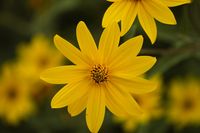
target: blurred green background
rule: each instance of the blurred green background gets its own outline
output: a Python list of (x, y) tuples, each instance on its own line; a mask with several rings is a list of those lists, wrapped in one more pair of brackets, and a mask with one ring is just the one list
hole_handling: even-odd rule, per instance
[[(103, 29), (101, 25), (101, 21), (104, 13), (110, 4), (110, 3), (105, 0), (0, 0), (0, 57), (1, 73), (0, 78), (3, 82), (5, 64), (9, 64), (14, 68), (22, 67), (28, 74), (31, 69), (28, 68), (32, 61), (32, 60), (21, 59), (21, 55), (26, 56), (26, 54), (20, 54), (21, 45), (30, 49), (27, 53), (27, 58), (37, 53), (37, 51), (28, 47), (35, 44), (34, 39), (38, 35), (44, 36), (52, 49), (54, 49), (53, 40), (53, 35), (58, 34), (74, 44), (77, 44), (75, 31), (77, 23), (80, 21), (85, 21), (97, 43)], [(177, 78), (180, 79), (184, 79), (189, 76), (197, 79), (197, 84), (196, 88), (200, 89), (200, 36), (200, 0), (193, 0), (192, 4), (171, 8), (175, 15), (178, 23), (176, 26), (170, 26), (158, 23), (157, 21), (158, 31), (158, 37), (156, 43), (152, 46), (148, 38), (141, 29), (137, 21), (130, 31), (121, 39), (121, 43), (132, 37), (140, 34), (144, 35), (145, 40), (141, 54), (156, 56), (158, 61), (154, 68), (148, 73), (149, 77), (160, 73), (162, 82), (162, 92), (161, 97), (164, 111), (166, 107), (168, 98), (168, 91), (171, 81)], [(89, 132), (86, 125), (84, 113), (76, 117), (71, 118), (66, 108), (60, 109), (51, 109), (50, 102), (53, 95), (58, 91), (57, 86), (49, 87), (44, 83), (39, 83), (49, 89), (43, 93), (39, 92), (41, 98), (38, 100), (33, 96), (32, 100), (35, 108), (33, 112), (28, 118), (20, 120), (17, 124), (12, 124), (3, 117), (0, 120), (0, 133), (24, 133), (28, 132), (33, 133), (84, 133)], [(178, 128), (174, 123), (167, 120), (168, 116), (164, 115), (160, 118), (151, 120), (146, 124), (138, 124), (135, 130), (129, 131), (124, 130), (121, 122), (116, 121), (113, 117), (110, 112), (107, 112), (100, 133), (121, 133), (125, 132), (148, 133), (200, 133), (200, 124), (187, 124)], [(30, 83), (30, 88), (39, 88), (36, 83), (43, 82), (39, 80), (39, 76), (36, 76), (34, 83)], [(66, 64), (71, 62), (65, 60), (64, 61), (60, 61), (60, 64)], [(23, 60), (27, 63), (18, 63)], [(0, 110), (5, 107), (0, 105)], [(196, 115), (200, 114), (200, 108), (198, 108), (199, 112)], [(196, 102), (199, 106), (200, 101)], [(51, 65), (55, 66), (59, 63)], [(41, 70), (38, 70), (38, 75)]]

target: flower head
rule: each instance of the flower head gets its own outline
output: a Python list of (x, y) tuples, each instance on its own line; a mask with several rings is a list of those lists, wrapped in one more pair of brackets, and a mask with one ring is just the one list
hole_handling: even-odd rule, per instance
[(31, 84), (29, 89), (32, 90), (32, 94), (36, 97), (40, 96), (45, 94), (43, 93), (40, 92), (44, 92), (46, 93), (48, 89), (50, 86), (46, 84), (43, 83), (39, 78), (42, 71), (48, 68), (54, 67), (61, 64), (63, 57), (54, 47), (52, 47), (50, 42), (48, 39), (48, 38), (41, 34), (36, 34), (32, 39), (30, 43), (22, 43), (18, 48), (18, 61), (16, 65), (18, 70), (23, 76), (23, 77), (27, 79), (27, 83), (28, 81), (30, 85)]
[(193, 124), (200, 123), (200, 113), (199, 115), (200, 109), (200, 87), (199, 80), (190, 77), (183, 82), (183, 80), (175, 80), (171, 83), (171, 87), (169, 95), (170, 100), (169, 109), (167, 112), (169, 119), (179, 127), (185, 126), (185, 125), (189, 124)]
[(30, 95), (29, 89), (29, 86), (26, 81), (25, 81), (14, 67), (9, 65), (5, 65), (3, 68), (3, 69), (0, 81), (1, 86), (0, 87), (0, 98), (1, 96), (0, 105), (0, 117), (2, 118), (10, 124), (17, 124), (23, 119), (24, 119), (33, 113), (34, 109), (34, 105)]
[(173, 14), (170, 10), (169, 7), (171, 7), (176, 6), (192, 2), (190, 1), (192, 0), (107, 0), (114, 3), (106, 10), (102, 23), (103, 27), (107, 27), (110, 23), (117, 22), (121, 21), (121, 34), (122, 36), (127, 33), (130, 28), (134, 22), (137, 15), (140, 23), (142, 27), (150, 39), (152, 43), (154, 43), (156, 39), (157, 35), (157, 29), (155, 21), (155, 19), (162, 23), (167, 24), (173, 25), (177, 23)]
[(77, 39), (79, 44), (80, 50), (76, 48), (70, 43), (57, 35), (53, 38), (56, 46), (64, 56), (65, 56), (75, 65), (69, 65), (48, 69), (41, 74), (41, 79), (50, 83), (59, 84), (67, 84), (56, 94), (52, 100), (51, 105), (54, 108), (59, 108), (67, 106), (69, 113), (73, 116), (80, 114), (86, 108), (86, 121), (90, 131), (94, 133), (98, 132), (102, 124), (104, 117), (106, 107), (113, 113), (118, 116), (131, 116), (141, 114), (142, 112), (137, 103), (132, 97), (131, 93), (139, 94), (153, 91), (156, 87), (155, 83), (139, 77), (141, 75), (151, 68), (156, 63), (156, 58), (148, 56), (137, 56), (142, 46), (143, 40), (143, 36), (138, 36), (129, 40), (123, 44), (119, 46), (120, 36), (120, 30), (117, 23), (108, 26), (103, 32), (101, 36), (98, 48), (92, 36), (84, 22), (80, 22), (77, 27)]

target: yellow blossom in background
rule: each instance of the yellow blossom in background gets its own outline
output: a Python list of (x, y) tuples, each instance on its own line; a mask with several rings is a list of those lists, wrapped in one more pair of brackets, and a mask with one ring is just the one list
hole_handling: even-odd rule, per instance
[(152, 43), (152, 44), (156, 41), (157, 33), (157, 29), (155, 19), (162, 23), (166, 24), (175, 25), (176, 23), (175, 17), (169, 8), (170, 7), (178, 6), (184, 4), (189, 3), (192, 1), (190, 0), (106, 0), (114, 3), (112, 3), (112, 4), (107, 10), (104, 15), (102, 23), (103, 27), (107, 27), (110, 24), (114, 22), (121, 22), (121, 36), (125, 35), (131, 27), (135, 20), (137, 16), (140, 23), (142, 27), (150, 39)]
[(136, 101), (132, 97), (130, 93), (141, 94), (153, 91), (156, 87), (155, 83), (140, 77), (139, 76), (143, 74), (155, 64), (156, 58), (148, 56), (137, 56), (142, 47), (143, 40), (143, 36), (138, 36), (127, 41), (123, 44), (119, 46), (120, 36), (120, 30), (117, 23), (108, 26), (103, 32), (101, 36), (98, 48), (90, 32), (84, 22), (79, 22), (76, 33), (80, 49), (75, 48), (72, 44), (57, 35), (54, 37), (54, 41), (57, 48), (64, 56), (74, 63), (74, 65), (70, 65), (57, 67), (46, 70), (41, 75), (41, 79), (50, 83), (57, 84), (67, 84), (53, 97), (51, 104), (52, 108), (60, 108), (68, 106), (68, 111), (72, 116), (76, 116), (86, 109), (86, 120), (89, 130), (93, 133), (97, 133), (103, 123), (106, 107), (113, 113), (118, 116), (128, 116), (141, 115), (142, 112)]
[(150, 79), (154, 81), (159, 85), (155, 91), (148, 93), (140, 95), (133, 94), (133, 97), (143, 110), (144, 112), (142, 116), (126, 117), (119, 118), (115, 118), (116, 122), (122, 123), (123, 127), (123, 129), (127, 132), (132, 132), (139, 126), (137, 125), (144, 124), (148, 124), (149, 121), (153, 119), (160, 118), (163, 113), (163, 111), (161, 105), (161, 94), (162, 84), (162, 80), (160, 76), (157, 75)]
[(185, 80), (174, 80), (171, 84), (171, 86), (169, 96), (170, 100), (169, 109), (167, 110), (168, 118), (179, 127), (186, 126), (184, 125), (191, 124), (200, 124), (200, 81), (199, 79), (189, 78)]
[(50, 47), (52, 46), (49, 39), (44, 36), (44, 35), (39, 34), (34, 36), (30, 43), (25, 44), (21, 44), (18, 49), (18, 59), (17, 68), (23, 75), (32, 86), (34, 92), (32, 93), (41, 93), (41, 91), (43, 92), (45, 88), (49, 88), (50, 86), (40, 81), (40, 73), (44, 70), (48, 68), (60, 65), (62, 61), (63, 57), (54, 47)]
[(34, 110), (34, 106), (31, 98), (29, 90), (29, 86), (26, 81), (22, 78), (20, 74), (15, 68), (15, 66), (5, 65), (3, 68), (2, 73), (0, 76), (0, 118), (6, 121), (11, 124), (15, 125), (19, 123), (21, 120), (25, 119), (32, 114)]

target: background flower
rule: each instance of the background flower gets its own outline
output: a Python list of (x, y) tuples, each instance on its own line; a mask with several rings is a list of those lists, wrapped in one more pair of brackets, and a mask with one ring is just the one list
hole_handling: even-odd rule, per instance
[(200, 102), (199, 104), (200, 96), (199, 98), (200, 92), (200, 80), (192, 77), (184, 79), (182, 79), (182, 82), (180, 79), (174, 80), (171, 84), (171, 86), (169, 96), (170, 101), (169, 106), (169, 110), (168, 108), (167, 113), (169, 116), (169, 120), (170, 120), (176, 124), (177, 124), (177, 127), (184, 126), (188, 124), (200, 124), (200, 113), (199, 115), (200, 109)]
[(34, 111), (35, 106), (30, 96), (29, 84), (23, 78), (19, 77), (21, 76), (14, 67), (15, 66), (9, 65), (8, 64), (4, 66), (1, 77), (0, 82), (1, 86), (0, 87), (0, 98), (1, 96), (0, 105), (0, 117), (9, 123), (15, 125), (19, 124), (20, 121), (24, 119), (28, 119), (26, 118), (31, 115)]

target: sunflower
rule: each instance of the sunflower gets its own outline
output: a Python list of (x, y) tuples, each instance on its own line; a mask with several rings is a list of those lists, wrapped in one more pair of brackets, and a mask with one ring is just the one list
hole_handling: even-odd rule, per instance
[(102, 33), (99, 44), (97, 49), (94, 39), (84, 22), (80, 22), (77, 27), (76, 33), (78, 42), (80, 47), (80, 50), (76, 48), (70, 43), (57, 35), (54, 38), (55, 45), (59, 51), (75, 65), (70, 65), (57, 67), (46, 70), (41, 75), (41, 79), (50, 83), (57, 84), (66, 84), (54, 97), (51, 102), (52, 108), (60, 108), (68, 106), (68, 112), (73, 116), (80, 114), (86, 108), (86, 120), (89, 130), (93, 133), (97, 133), (103, 122), (106, 107), (113, 113), (118, 116), (132, 116), (141, 114), (142, 112), (136, 101), (132, 98), (131, 93), (135, 93), (138, 94), (150, 92), (156, 88), (156, 83), (144, 79), (139, 76), (151, 68), (156, 63), (156, 58), (148, 56), (137, 56), (142, 47), (143, 40), (143, 36), (138, 36), (129, 40), (123, 44), (119, 46), (120, 36), (120, 30), (116, 22), (108, 27)]
[(22, 120), (27, 118), (29, 116), (34, 112), (34, 105), (29, 94), (30, 94), (28, 88), (29, 87), (27, 83), (18, 75), (20, 75), (13, 66), (5, 65), (3, 68), (3, 70), (0, 81), (1, 86), (0, 87), (0, 98), (1, 96), (0, 105), (0, 117), (6, 121), (10, 124), (16, 125), (17, 124)]
[(179, 127), (185, 126), (185, 125), (189, 124), (193, 124), (200, 123), (200, 100), (200, 87), (199, 80), (193, 78), (189, 78), (185, 80), (174, 80), (171, 84), (171, 89), (169, 94), (170, 102), (169, 106), (169, 110), (167, 110), (169, 119)]
[(152, 43), (152, 44), (156, 41), (157, 33), (157, 28), (156, 26), (155, 19), (162, 23), (166, 24), (175, 25), (176, 23), (175, 17), (169, 8), (170, 7), (178, 6), (184, 4), (189, 3), (192, 1), (190, 0), (106, 0), (114, 3), (107, 9), (107, 10), (104, 15), (102, 23), (103, 27), (107, 27), (110, 24), (114, 22), (120, 22), (121, 20), (121, 36), (125, 35), (131, 27), (135, 20), (136, 16), (138, 16), (138, 19), (142, 27), (150, 39)]

